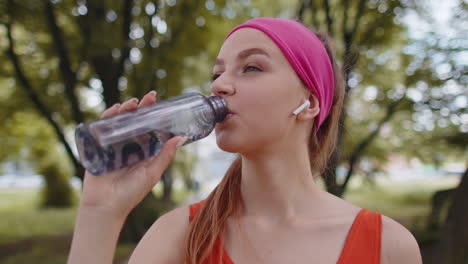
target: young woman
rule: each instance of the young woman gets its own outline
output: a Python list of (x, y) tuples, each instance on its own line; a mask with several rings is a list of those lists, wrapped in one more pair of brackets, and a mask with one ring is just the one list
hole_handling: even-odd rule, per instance
[[(215, 128), (218, 146), (225, 151), (239, 154), (221, 182), (205, 201), (176, 209), (159, 218), (139, 243), (128, 263), (303, 263), (416, 264), (421, 262), (418, 246), (412, 235), (398, 223), (384, 216), (355, 206), (324, 191), (316, 183), (334, 149), (344, 94), (344, 85), (340, 70), (335, 62), (325, 37), (313, 33), (297, 21), (271, 18), (255, 18), (233, 29), (224, 41), (213, 69), (212, 93), (224, 98), (230, 111), (228, 117)], [(127, 215), (155, 185), (172, 159), (182, 138), (177, 137), (168, 141), (159, 155), (128, 168), (97, 177), (86, 175), (70, 256), (69, 263), (111, 263), (119, 233)], [(155, 92), (145, 95), (140, 101), (133, 99), (107, 109), (102, 116), (110, 116), (156, 102)]]

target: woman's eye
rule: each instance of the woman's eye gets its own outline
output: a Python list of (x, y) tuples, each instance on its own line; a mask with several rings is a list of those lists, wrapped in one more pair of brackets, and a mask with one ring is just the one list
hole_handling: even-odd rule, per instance
[(248, 66), (244, 69), (244, 72), (255, 71), (261, 71), (261, 69), (255, 66), (250, 66), (252, 65)]

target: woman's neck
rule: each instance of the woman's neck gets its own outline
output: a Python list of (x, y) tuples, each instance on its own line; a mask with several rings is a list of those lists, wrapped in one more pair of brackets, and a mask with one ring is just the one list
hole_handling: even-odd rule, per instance
[(301, 151), (297, 151), (302, 148), (287, 148), (290, 150), (276, 151), (270, 151), (261, 155), (242, 155), (242, 171), (241, 192), (244, 204), (243, 214), (247, 216), (264, 216), (281, 221), (297, 217), (306, 213), (310, 213), (310, 208), (316, 204), (320, 198), (322, 192), (315, 182), (310, 167), (310, 162), (305, 148)]

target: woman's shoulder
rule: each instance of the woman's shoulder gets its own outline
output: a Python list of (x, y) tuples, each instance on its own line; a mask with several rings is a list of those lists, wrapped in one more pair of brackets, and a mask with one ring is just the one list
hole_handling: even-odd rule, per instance
[[(381, 219), (381, 264), (408, 263), (412, 263), (417, 264), (422, 262), (419, 248), (415, 238), (405, 227), (396, 221), (384, 215), (379, 214)], [(363, 209), (347, 201), (330, 194), (329, 197), (329, 202), (335, 210), (338, 210), (349, 215), (356, 215)], [(376, 212), (371, 211), (373, 216), (377, 215)]]
[(405, 227), (394, 220), (386, 216), (382, 215), (382, 233), (381, 256), (381, 264), (404, 263), (416, 263), (414, 264), (422, 263), (419, 247), (416, 240), (409, 230), (408, 231)]
[(158, 218), (156, 222), (151, 227), (144, 236), (135, 249), (128, 263), (182, 263), (184, 255), (184, 243), (189, 230), (189, 206), (183, 206), (172, 210)]

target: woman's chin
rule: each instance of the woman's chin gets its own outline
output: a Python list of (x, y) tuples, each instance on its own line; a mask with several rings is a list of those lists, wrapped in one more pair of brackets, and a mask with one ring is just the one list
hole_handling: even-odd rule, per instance
[(227, 152), (233, 153), (237, 153), (238, 148), (237, 148), (232, 144), (227, 144), (224, 142), (218, 142), (217, 140), (217, 144), (220, 149)]
[(232, 153), (238, 153), (240, 152), (240, 148), (239, 144), (236, 144), (235, 141), (229, 138), (222, 135), (218, 135), (217, 133), (216, 138), (216, 142), (219, 148), (224, 151)]

